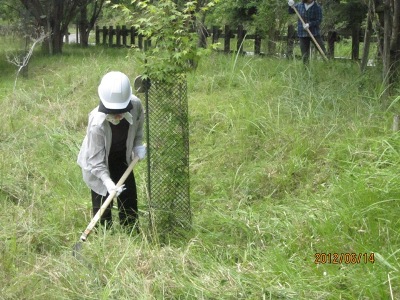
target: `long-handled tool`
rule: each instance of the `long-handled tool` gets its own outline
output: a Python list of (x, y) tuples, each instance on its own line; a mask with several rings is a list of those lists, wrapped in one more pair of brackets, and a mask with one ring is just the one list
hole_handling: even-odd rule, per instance
[[(318, 49), (320, 53), (326, 62), (328, 59), (325, 54), (324, 52), (316, 40), (314, 36), (309, 29), (310, 28), (305, 28), (311, 38)], [(303, 28), (305, 24), (306, 24), (295, 6), (296, 5), (291, 6), (291, 7), (295, 12), (299, 19), (302, 22)]]
[[(73, 250), (73, 256), (79, 260), (85, 262), (84, 257), (79, 253), (82, 248), (82, 242), (86, 241), (88, 236), (91, 232), (106, 209), (116, 195), (116, 191), (111, 192), (95, 215), (85, 230), (82, 234), (79, 241), (74, 245)], [(134, 158), (116, 185), (117, 188), (123, 185), (125, 181), (132, 171), (135, 165), (139, 160), (139, 156), (135, 156)], [(91, 268), (91, 264), (87, 264), (89, 268)]]
[[(108, 206), (114, 198), (116, 195), (116, 190), (112, 192), (111, 192), (102, 205), (90, 222), (86, 229), (82, 234), (80, 238), (80, 240), (84, 242), (86, 241), (88, 236)], [(119, 181), (117, 182), (116, 187), (118, 188), (123, 185), (125, 181), (132, 171), (136, 163), (137, 163), (139, 159), (138, 155), (137, 157), (136, 155), (130, 164), (127, 169), (121, 177)]]
[[(89, 224), (81, 236), (79, 242), (76, 243), (73, 248), (73, 255), (79, 260), (85, 261), (80, 253), (82, 246), (82, 242), (86, 241), (88, 236), (91, 232), (98, 221), (108, 206), (116, 195), (116, 191), (112, 191), (106, 199)], [(123, 185), (125, 181), (132, 171), (136, 163), (137, 163), (140, 158), (136, 155), (116, 185), (117, 188)]]

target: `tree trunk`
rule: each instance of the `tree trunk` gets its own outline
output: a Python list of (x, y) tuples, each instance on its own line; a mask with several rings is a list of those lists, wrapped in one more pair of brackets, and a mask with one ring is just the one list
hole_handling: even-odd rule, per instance
[(382, 56), (383, 66), (383, 82), (385, 87), (385, 91), (383, 96), (386, 98), (389, 94), (389, 88), (390, 80), (389, 82), (390, 72), (390, 64), (391, 66), (390, 57), (390, 48), (391, 26), (390, 4), (390, 0), (385, 0), (384, 5), (384, 31), (383, 52)]
[(364, 39), (364, 45), (362, 58), (361, 65), (361, 72), (364, 73), (367, 66), (369, 56), (370, 46), (371, 37), (372, 23), (372, 12), (371, 1), (370, 1), (368, 6), (367, 25), (365, 32)]
[(392, 8), (391, 12), (392, 18), (392, 31), (390, 41), (390, 61), (391, 63), (389, 80), (390, 84), (398, 82), (399, 75), (400, 69), (400, 5), (399, 1), (392, 1)]
[(378, 23), (375, 27), (375, 28), (377, 35), (377, 43), (378, 51), (377, 55), (381, 60), (383, 55), (384, 33), (384, 29), (383, 31), (384, 25), (384, 10), (382, 0), (373, 0), (373, 4), (374, 6), (373, 11), (376, 16), (377, 16), (376, 21)]
[[(86, 0), (81, 3), (79, 8), (80, 8), (79, 30), (80, 40), (80, 44), (82, 47), (86, 47), (89, 45), (89, 41), (90, 33), (93, 29), (101, 11), (105, 0), (99, 0), (95, 1), (91, 0)], [(93, 5), (90, 10), (92, 14), (89, 21), (88, 17), (88, 5), (92, 3)]]
[(86, 5), (82, 5), (80, 8), (80, 14), (79, 27), (80, 45), (83, 47), (88, 47), (89, 41), (88, 43), (89, 37), (89, 32), (88, 27), (89, 27), (87, 19), (87, 7)]
[(50, 54), (50, 55), (54, 54), (58, 54), (62, 53), (64, 31), (62, 27), (63, 15), (64, 13), (63, 0), (55, 0), (52, 4), (48, 3), (46, 21), (47, 32), (50, 33), (48, 40), (44, 41), (43, 50)]
[(198, 44), (197, 42), (198, 47), (205, 48), (207, 47), (207, 39), (208, 33), (206, 28), (204, 24), (205, 24), (205, 20), (206, 16), (204, 13), (201, 16), (201, 20), (199, 21), (196, 19), (195, 25), (196, 23), (196, 28), (198, 36)]

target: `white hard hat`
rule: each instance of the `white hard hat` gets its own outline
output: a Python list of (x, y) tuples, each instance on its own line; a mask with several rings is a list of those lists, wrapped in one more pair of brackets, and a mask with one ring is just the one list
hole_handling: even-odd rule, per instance
[(129, 78), (123, 73), (118, 71), (112, 71), (104, 75), (98, 88), (98, 94), (102, 103), (106, 109), (117, 110), (124, 109), (129, 105), (132, 94), (132, 90)]

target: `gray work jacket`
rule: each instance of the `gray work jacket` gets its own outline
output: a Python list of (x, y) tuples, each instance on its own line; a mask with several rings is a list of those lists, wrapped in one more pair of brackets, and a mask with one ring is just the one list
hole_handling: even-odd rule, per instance
[[(108, 158), (110, 151), (112, 139), (112, 135), (111, 128), (108, 121), (106, 121), (106, 114), (98, 111), (97, 107), (90, 112), (87, 131), (78, 155), (77, 163), (82, 169), (83, 179), (89, 188), (98, 194), (105, 196), (107, 194), (107, 190), (101, 179), (110, 175), (108, 165)], [(134, 147), (142, 145), (143, 135), (144, 112), (141, 102), (136, 96), (132, 95), (131, 99), (133, 107), (130, 113), (133, 118), (133, 122), (129, 126), (128, 135), (126, 143), (126, 159), (128, 166), (132, 160), (132, 152)]]

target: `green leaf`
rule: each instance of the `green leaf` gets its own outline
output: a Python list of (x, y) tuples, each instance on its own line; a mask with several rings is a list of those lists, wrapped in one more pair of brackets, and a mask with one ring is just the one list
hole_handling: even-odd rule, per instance
[[(194, 21), (193, 17), (196, 12), (198, 1), (189, 1), (184, 4), (183, 8), (176, 5), (174, 1), (170, 0), (161, 0), (154, 3), (147, 0), (142, 1), (136, 0), (131, 0), (132, 6), (136, 8), (135, 12), (131, 7), (125, 7), (126, 14), (132, 17), (132, 26), (143, 36), (152, 40), (152, 48), (148, 49), (144, 54), (147, 61), (145, 75), (154, 79), (171, 78), (173, 74), (182, 74), (190, 70), (192, 65), (188, 63), (188, 59), (197, 62), (205, 52), (197, 50), (197, 35), (191, 31)], [(138, 16), (135, 20), (134, 15)], [(199, 11), (202, 11), (200, 6)]]

